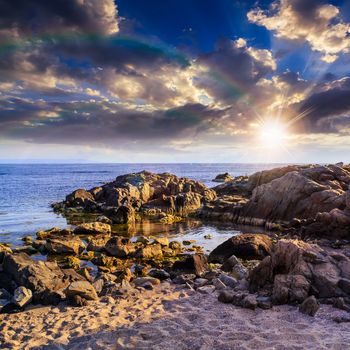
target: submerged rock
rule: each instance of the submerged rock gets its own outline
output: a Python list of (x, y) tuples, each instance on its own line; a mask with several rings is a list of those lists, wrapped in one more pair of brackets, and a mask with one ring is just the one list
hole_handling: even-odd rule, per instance
[(84, 223), (79, 225), (74, 229), (74, 233), (79, 235), (79, 234), (83, 235), (104, 234), (110, 234), (111, 232), (111, 225), (105, 223), (99, 222), (93, 222), (89, 223)]
[(219, 174), (211, 181), (218, 182), (225, 182), (232, 181), (233, 179), (233, 178), (230, 174), (226, 172), (227, 173)]

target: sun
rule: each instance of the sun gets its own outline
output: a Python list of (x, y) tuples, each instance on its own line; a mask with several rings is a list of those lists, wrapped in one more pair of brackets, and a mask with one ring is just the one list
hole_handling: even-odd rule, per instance
[(282, 146), (285, 142), (287, 137), (287, 133), (286, 126), (279, 122), (275, 121), (268, 121), (270, 122), (265, 122), (259, 126), (259, 135), (260, 141), (264, 147), (272, 148), (273, 147), (278, 146)]

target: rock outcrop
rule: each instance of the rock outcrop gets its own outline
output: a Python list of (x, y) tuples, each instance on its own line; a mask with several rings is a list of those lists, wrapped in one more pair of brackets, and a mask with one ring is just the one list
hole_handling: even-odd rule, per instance
[(70, 208), (79, 208), (84, 211), (88, 211), (101, 212), (116, 223), (128, 223), (134, 220), (133, 210), (137, 211), (146, 209), (159, 208), (164, 212), (171, 214), (177, 213), (184, 216), (194, 212), (200, 208), (204, 202), (214, 200), (216, 196), (215, 191), (211, 190), (201, 183), (196, 181), (185, 178), (180, 178), (174, 175), (166, 173), (158, 174), (144, 171), (142, 172), (118, 176), (115, 181), (106, 184), (100, 187), (94, 188), (88, 191), (80, 189), (67, 196), (64, 202), (54, 205), (55, 210), (67, 211)]
[(262, 289), (267, 289), (272, 291), (273, 297), (275, 303), (302, 302), (310, 295), (314, 295), (318, 298), (329, 298), (350, 296), (350, 289), (347, 288), (350, 282), (350, 259), (343, 254), (335, 252), (327, 252), (319, 246), (306, 243), (302, 241), (292, 240), (281, 240), (275, 245), (273, 254), (265, 258), (257, 267), (253, 269), (250, 275), (250, 291), (256, 292)]
[(272, 242), (271, 238), (264, 234), (240, 234), (232, 237), (221, 244), (212, 251), (209, 256), (209, 262), (219, 263), (223, 263), (233, 255), (239, 258), (247, 260), (258, 259), (262, 259), (271, 254), (272, 248)]

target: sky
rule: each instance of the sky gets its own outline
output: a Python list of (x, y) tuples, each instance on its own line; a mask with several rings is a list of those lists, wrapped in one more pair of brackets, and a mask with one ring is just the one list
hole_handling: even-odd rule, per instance
[(0, 0), (0, 162), (123, 162), (156, 163), (206, 162), (243, 163), (247, 162), (304, 163), (350, 162), (350, 0), (329, 1), (313, 0), (248, 1), (222, 0)]

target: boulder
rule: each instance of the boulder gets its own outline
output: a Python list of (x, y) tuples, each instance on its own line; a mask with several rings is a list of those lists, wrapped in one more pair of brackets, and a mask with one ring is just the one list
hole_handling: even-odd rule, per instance
[(336, 297), (349, 296), (348, 292), (341, 288), (343, 284), (343, 279), (349, 279), (350, 275), (350, 259), (346, 256), (340, 253), (327, 252), (315, 244), (309, 244), (302, 241), (294, 240), (280, 240), (276, 245), (274, 251), (271, 256), (267, 257), (257, 266), (250, 272), (250, 290), (253, 292), (260, 289), (273, 288), (275, 298), (279, 303), (283, 302), (301, 302), (311, 293), (320, 298), (331, 298)]
[(135, 254), (135, 257), (143, 259), (149, 259), (162, 258), (163, 254), (162, 250), (162, 246), (159, 244), (152, 244), (148, 245), (138, 249)]
[(56, 304), (61, 301), (64, 297), (62, 290), (68, 286), (69, 278), (57, 264), (56, 262), (33, 261), (26, 253), (17, 253), (19, 254), (5, 255), (3, 265), (3, 271), (15, 281), (19, 286), (23, 286), (31, 290), (33, 294), (33, 302), (45, 304)]
[(310, 296), (303, 301), (299, 308), (299, 311), (303, 313), (313, 317), (317, 312), (318, 311), (320, 306), (318, 302), (315, 297), (316, 296)]
[(112, 256), (120, 258), (124, 258), (130, 255), (135, 252), (135, 246), (128, 238), (116, 237), (112, 237), (106, 244), (105, 246), (105, 250)]
[(233, 179), (233, 178), (230, 174), (226, 172), (227, 173), (219, 174), (211, 181), (216, 182), (225, 182), (232, 181)]
[(272, 242), (271, 238), (264, 234), (242, 234), (240, 235), (234, 236), (221, 244), (212, 251), (209, 256), (209, 262), (218, 263), (223, 263), (229, 258), (233, 255), (240, 258), (247, 260), (258, 259), (262, 259), (270, 254), (272, 250)]
[(110, 209), (106, 211), (105, 212), (106, 216), (115, 224), (123, 224), (134, 223), (135, 221), (135, 212), (134, 208), (130, 205), (123, 205), (115, 209)]
[(100, 235), (92, 236), (88, 238), (88, 244), (86, 249), (89, 251), (95, 251), (100, 252), (105, 250), (105, 247), (107, 243), (111, 238), (111, 235), (109, 234), (102, 234)]
[(94, 287), (90, 282), (86, 281), (75, 281), (71, 283), (70, 283), (68, 287), (66, 288), (65, 293), (68, 298), (71, 299), (77, 295), (87, 300), (97, 300), (98, 296), (96, 291)]
[(45, 244), (45, 248), (49, 254), (73, 254), (77, 255), (82, 252), (85, 248), (85, 245), (81, 239), (77, 236), (71, 235), (72, 236), (55, 237), (51, 237), (47, 239)]
[(22, 286), (19, 286), (14, 292), (13, 299), (12, 299), (15, 304), (20, 307), (23, 307), (31, 302), (33, 295), (31, 290)]
[(74, 233), (77, 234), (85, 235), (104, 234), (110, 234), (111, 232), (111, 225), (100, 222), (93, 222), (89, 223), (84, 223), (79, 225), (74, 229)]
[(245, 297), (244, 297), (242, 301), (242, 305), (243, 307), (248, 309), (255, 310), (257, 308), (258, 304), (257, 300), (255, 295), (250, 294)]
[(175, 271), (182, 271), (190, 274), (194, 274), (197, 276), (201, 276), (207, 269), (207, 258), (205, 255), (199, 254), (196, 254), (192, 255), (187, 255), (183, 260), (177, 261), (174, 263), (172, 269)]
[(95, 199), (93, 195), (89, 192), (84, 189), (78, 189), (66, 196), (66, 203), (68, 206), (75, 207), (82, 207), (87, 210), (92, 209), (96, 207)]

